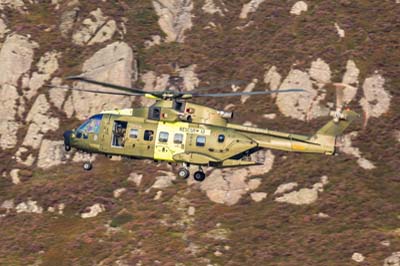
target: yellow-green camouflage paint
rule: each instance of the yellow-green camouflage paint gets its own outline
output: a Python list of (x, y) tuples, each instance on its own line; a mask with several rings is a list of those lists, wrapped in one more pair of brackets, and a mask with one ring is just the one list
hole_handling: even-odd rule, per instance
[[(189, 123), (183, 122), (159, 122), (157, 128), (155, 144), (154, 155), (154, 160), (174, 161), (173, 156), (177, 154), (185, 152), (186, 142), (188, 133)], [(181, 144), (174, 143), (174, 136), (177, 132), (183, 135), (183, 140)], [(160, 142), (159, 136), (161, 132), (168, 132), (169, 136), (167, 142)]]

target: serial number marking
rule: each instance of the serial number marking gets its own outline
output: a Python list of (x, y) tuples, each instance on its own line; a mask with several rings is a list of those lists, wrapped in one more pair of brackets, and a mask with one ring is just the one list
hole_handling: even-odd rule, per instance
[(210, 135), (211, 133), (212, 132), (208, 129), (202, 128), (190, 128), (180, 127), (179, 130), (181, 132), (190, 134), (201, 135)]

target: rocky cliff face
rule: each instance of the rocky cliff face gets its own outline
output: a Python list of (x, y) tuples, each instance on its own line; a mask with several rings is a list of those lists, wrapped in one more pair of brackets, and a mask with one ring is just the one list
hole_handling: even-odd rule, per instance
[[(0, 226), (0, 265), (298, 265), (398, 265), (400, 246), (400, 140), (400, 88), (399, 70), (400, 4), (395, 1), (294, 1), (154, 0), (150, 1), (0, 0)], [(223, 88), (223, 92), (303, 88), (307, 93), (219, 99), (195, 99), (199, 103), (236, 112), (235, 122), (289, 132), (311, 134), (325, 123), (334, 104), (331, 82), (343, 82), (346, 102), (364, 117), (343, 138), (341, 155), (332, 157), (264, 151), (254, 155), (260, 166), (225, 170), (207, 169), (208, 177), (204, 183), (176, 179), (172, 166), (144, 161), (115, 161), (97, 156), (94, 171), (88, 173), (81, 170), (82, 155), (65, 153), (62, 146), (62, 131), (78, 126), (85, 118), (103, 110), (150, 104), (149, 100), (118, 96), (108, 96), (49, 89), (46, 85), (72, 85), (86, 89), (95, 87), (78, 83), (70, 84), (64, 77), (81, 74), (97, 80), (129, 86), (141, 86), (148, 90), (161, 90), (171, 74), (183, 76), (186, 90), (200, 85), (219, 84), (225, 80), (246, 80), (246, 85)]]

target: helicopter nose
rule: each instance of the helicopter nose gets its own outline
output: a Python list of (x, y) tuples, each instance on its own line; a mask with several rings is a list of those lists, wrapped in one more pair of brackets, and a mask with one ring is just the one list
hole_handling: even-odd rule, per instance
[(66, 151), (70, 151), (71, 150), (70, 139), (71, 141), (71, 136), (73, 132), (72, 130), (68, 130), (66, 131), (65, 131), (63, 135), (64, 139), (64, 147)]

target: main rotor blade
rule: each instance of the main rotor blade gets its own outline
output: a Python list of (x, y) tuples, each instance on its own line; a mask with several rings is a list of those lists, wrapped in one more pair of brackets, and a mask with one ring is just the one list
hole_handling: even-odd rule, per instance
[(219, 88), (223, 88), (227, 86), (229, 86), (236, 85), (236, 86), (245, 84), (248, 82), (244, 81), (237, 80), (233, 80), (231, 81), (226, 81), (222, 83), (214, 85), (206, 86), (204, 86), (198, 87), (192, 90), (187, 92), (188, 93), (190, 93), (200, 91), (215, 89)]
[(88, 83), (105, 87), (116, 89), (122, 91), (132, 93), (143, 94), (157, 94), (157, 92), (153, 91), (152, 92), (148, 91), (144, 91), (139, 89), (132, 88), (124, 86), (113, 84), (105, 82), (102, 82), (90, 79), (80, 76), (71, 76), (66, 78), (68, 80), (74, 80)]
[(240, 92), (220, 93), (215, 93), (199, 94), (193, 93), (192, 96), (195, 97), (225, 97), (234, 96), (253, 95), (260, 95), (278, 93), (298, 92), (304, 92), (304, 90), (302, 89), (288, 89), (286, 90), (282, 90), (264, 91), (260, 91), (244, 92)]
[(104, 94), (114, 95), (125, 96), (146, 96), (143, 94), (132, 93), (130, 94), (126, 93), (112, 92), (100, 91), (83, 89), (72, 87), (55, 86), (49, 85), (44, 85), (47, 87), (54, 89), (58, 89), (73, 90), (87, 92), (91, 93)]

